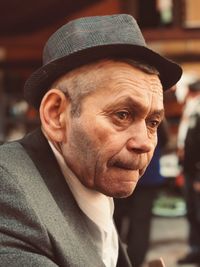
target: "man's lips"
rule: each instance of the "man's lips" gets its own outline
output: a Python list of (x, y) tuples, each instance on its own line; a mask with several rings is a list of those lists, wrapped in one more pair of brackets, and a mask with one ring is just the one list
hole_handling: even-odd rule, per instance
[(112, 166), (114, 167), (126, 170), (136, 170), (139, 168), (136, 168), (136, 167), (129, 164), (127, 164), (119, 163), (121, 164), (117, 163)]
[(113, 167), (126, 170), (139, 170), (139, 164), (135, 164), (135, 163), (131, 161), (132, 162), (113, 161), (115, 162), (113, 162), (111, 161), (108, 165), (109, 167)]

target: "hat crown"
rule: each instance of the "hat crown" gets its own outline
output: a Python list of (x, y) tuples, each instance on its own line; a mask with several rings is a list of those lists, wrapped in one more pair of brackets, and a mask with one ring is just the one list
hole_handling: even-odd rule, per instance
[(79, 51), (85, 49), (97, 46), (111, 45), (118, 44), (129, 44), (142, 46), (146, 46), (146, 44), (138, 25), (136, 21), (132, 16), (125, 14), (116, 14), (118, 15), (105, 16), (101, 16), (85, 17), (71, 21), (60, 28), (49, 38), (44, 48), (43, 55), (43, 65), (47, 64), (55, 60), (69, 55)]

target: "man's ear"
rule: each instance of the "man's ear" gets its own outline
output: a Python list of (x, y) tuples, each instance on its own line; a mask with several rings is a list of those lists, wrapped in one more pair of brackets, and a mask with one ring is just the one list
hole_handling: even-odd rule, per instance
[(50, 139), (51, 140), (55, 142), (61, 142), (65, 141), (66, 135), (66, 124), (67, 108), (68, 110), (70, 104), (68, 100), (63, 92), (57, 89), (50, 89), (44, 96), (41, 103), (40, 108), (40, 117), (43, 129), (45, 133)]

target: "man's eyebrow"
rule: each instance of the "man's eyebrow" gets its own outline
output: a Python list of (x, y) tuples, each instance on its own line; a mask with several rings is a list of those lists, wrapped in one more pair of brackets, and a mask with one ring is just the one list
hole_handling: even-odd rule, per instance
[(165, 114), (165, 110), (163, 109), (159, 109), (161, 110), (155, 110), (150, 113), (148, 117), (153, 117), (157, 116), (161, 118), (161, 120), (164, 118)]
[(144, 109), (143, 105), (129, 96), (125, 97), (124, 96), (119, 98), (113, 103), (110, 103), (104, 108), (108, 110), (111, 109), (116, 108), (120, 106), (128, 106), (130, 109), (135, 110), (139, 110), (137, 111), (142, 110), (140, 111), (144, 110)]
[[(113, 103), (109, 103), (105, 108), (105, 110), (109, 110), (108, 111), (116, 108), (122, 105), (125, 106), (129, 107), (132, 111), (136, 111), (140, 113), (141, 111), (141, 113), (146, 110), (146, 108), (142, 103), (137, 101), (129, 96), (125, 97), (124, 96), (118, 99)], [(151, 112), (150, 112), (149, 116), (156, 116), (156, 115), (161, 117), (162, 119), (164, 116), (164, 109), (159, 109), (161, 110), (154, 110)]]

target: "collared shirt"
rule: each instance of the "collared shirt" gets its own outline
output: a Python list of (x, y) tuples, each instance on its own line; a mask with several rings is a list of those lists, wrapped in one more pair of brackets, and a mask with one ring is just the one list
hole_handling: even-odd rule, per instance
[(48, 141), (56, 158), (63, 174), (70, 189), (77, 203), (80, 208), (88, 218), (87, 224), (92, 234), (98, 252), (104, 263), (108, 267), (115, 267), (117, 263), (118, 255), (118, 236), (114, 225), (113, 220), (114, 205), (113, 198), (107, 196), (97, 191), (89, 189), (84, 186), (70, 169), (65, 162), (63, 157), (50, 141)]

